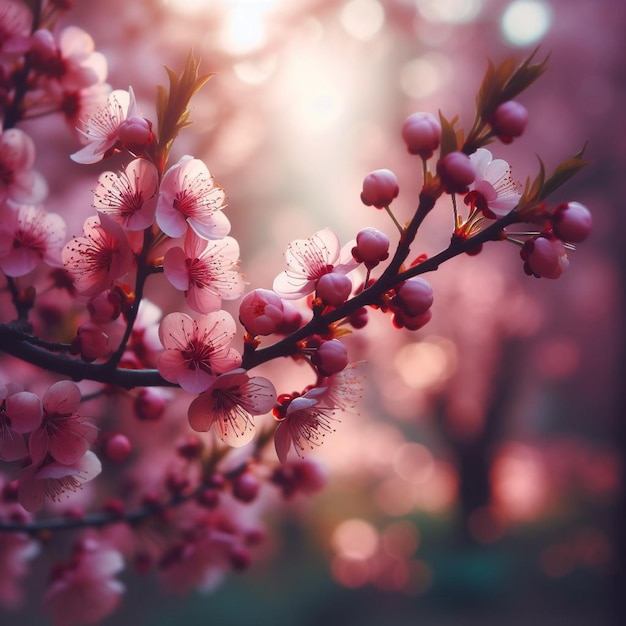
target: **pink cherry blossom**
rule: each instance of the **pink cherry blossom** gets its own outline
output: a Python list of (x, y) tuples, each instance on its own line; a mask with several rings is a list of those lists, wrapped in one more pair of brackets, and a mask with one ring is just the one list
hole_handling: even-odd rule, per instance
[(18, 496), (19, 502), (27, 511), (32, 512), (40, 510), (43, 506), (46, 498), (57, 502), (63, 497), (68, 497), (73, 493), (82, 488), (82, 485), (98, 476), (102, 469), (100, 461), (92, 451), (87, 451), (82, 457), (75, 462), (68, 465), (53, 461), (46, 463), (41, 466), (32, 465), (25, 469), (19, 479)]
[(179, 237), (185, 234), (188, 224), (203, 239), (221, 239), (230, 233), (230, 223), (222, 211), (225, 206), (226, 197), (223, 189), (216, 184), (206, 165), (200, 160), (186, 155), (166, 171), (162, 180), (156, 212), (156, 221), (163, 232), (171, 237)]
[(86, 120), (84, 130), (79, 131), (85, 146), (71, 155), (71, 159), (78, 163), (87, 164), (96, 163), (109, 155), (114, 149), (118, 141), (120, 124), (126, 119), (136, 115), (136, 103), (133, 91), (130, 87), (128, 91), (116, 90), (110, 93), (104, 106), (100, 107)]
[(46, 212), (43, 208), (27, 205), (23, 205), (18, 208), (13, 209), (6, 206), (0, 209), (0, 269), (10, 276), (22, 276), (29, 273), (41, 262), (54, 266), (61, 266), (61, 247), (65, 238), (66, 226), (63, 218), (59, 215)]
[[(298, 456), (302, 457), (307, 448), (311, 449), (322, 444), (326, 434), (334, 431), (334, 422), (339, 421), (334, 415), (339, 411), (349, 411), (354, 412), (358, 401), (363, 393), (363, 378), (359, 370), (359, 364), (350, 364), (340, 371), (320, 380), (318, 385), (305, 393), (288, 401), (283, 417), (279, 418), (279, 424), (275, 434), (275, 447), (280, 463), (285, 463), (292, 444)], [(277, 415), (282, 415), (278, 410)]]
[(30, 43), (30, 34), (31, 30), (32, 14), (23, 2), (15, 2), (11, 0), (4, 0), (3, 5), (0, 9), (0, 53), (7, 54), (21, 54), (27, 51)]
[(118, 607), (125, 586), (114, 577), (124, 568), (123, 558), (120, 552), (94, 539), (83, 539), (75, 548), (71, 560), (66, 563), (56, 565), (43, 598), (43, 605), (51, 614), (54, 626), (80, 626), (84, 624), (98, 624)]
[(41, 76), (60, 82), (65, 90), (76, 90), (105, 81), (107, 74), (107, 62), (105, 56), (95, 50), (95, 46), (92, 37), (82, 29), (75, 26), (69, 26), (62, 29), (56, 36), (50, 31), (46, 29), (39, 29), (33, 34), (29, 57), (33, 69)]
[(83, 134), (87, 127), (87, 121), (99, 110), (106, 105), (107, 99), (113, 90), (109, 83), (97, 83), (81, 89), (69, 91), (63, 90), (61, 86), (56, 86), (56, 94), (54, 85), (48, 85), (47, 89), (52, 99), (59, 102), (58, 107), (64, 118), (67, 125), (76, 137), (78, 141), (85, 142), (85, 138)]
[(285, 462), (292, 444), (298, 456), (302, 457), (307, 448), (312, 449), (316, 446), (321, 445), (326, 434), (333, 432), (335, 419), (334, 415), (336, 407), (330, 406), (321, 402), (327, 390), (327, 387), (315, 387), (304, 394), (291, 400), (285, 412), (285, 417), (281, 420), (275, 433), (275, 448), (281, 464)]
[(273, 284), (274, 291), (284, 299), (297, 299), (313, 292), (320, 277), (331, 272), (346, 274), (357, 267), (358, 263), (352, 256), (351, 252), (354, 242), (349, 243), (342, 249), (337, 235), (329, 227), (317, 232), (307, 240), (299, 239), (290, 243), (285, 254), (287, 269), (276, 277)]
[(265, 289), (255, 289), (247, 294), (241, 301), (239, 311), (239, 319), (249, 334), (253, 336), (262, 335), (269, 335), (275, 332), (284, 318), (284, 304), (280, 297), (273, 291)]
[(237, 368), (241, 363), (241, 355), (229, 346), (236, 332), (236, 324), (231, 315), (224, 311), (207, 313), (195, 320), (183, 313), (171, 313), (162, 320), (159, 329), (159, 337), (165, 350), (159, 358), (158, 369), (165, 380), (178, 384), (185, 390), (191, 393), (200, 393), (207, 390), (215, 380), (217, 375)]
[(35, 158), (35, 146), (30, 136), (20, 129), (16, 128), (4, 130), (0, 137), (0, 204), (9, 201), (17, 205), (26, 204), (39, 204), (44, 200), (48, 192), (47, 183), (41, 174), (32, 169)]
[(327, 377), (320, 381), (320, 386), (324, 387), (325, 391), (320, 397), (320, 403), (332, 408), (344, 411), (355, 412), (358, 402), (363, 394), (364, 384), (364, 380), (359, 368), (359, 363), (351, 363), (342, 370)]
[(159, 176), (156, 167), (150, 162), (145, 159), (135, 159), (118, 173), (109, 171), (100, 175), (97, 187), (94, 191), (94, 199), (93, 206), (101, 212), (108, 215), (127, 230), (135, 231), (145, 229), (153, 223), (156, 206), (159, 183)]
[(240, 297), (244, 290), (243, 278), (237, 270), (239, 259), (239, 245), (235, 239), (227, 237), (217, 241), (209, 241), (201, 238), (190, 228), (185, 235), (184, 246), (171, 248), (164, 257), (163, 267), (166, 278), (177, 289), (184, 291), (187, 304), (196, 312), (205, 313), (220, 310), (223, 299), (230, 300)]
[(494, 218), (504, 216), (517, 206), (521, 195), (518, 189), (518, 185), (513, 181), (509, 164), (501, 159), (493, 159), (490, 151), (480, 147), (469, 157), (475, 168), (476, 175), (473, 183), (469, 185), (469, 192), (465, 199), (465, 202), (480, 210), (488, 217)]
[(11, 383), (7, 385), (0, 383), (0, 461), (14, 461), (28, 457), (28, 451), (23, 434), (32, 432), (40, 425), (42, 418), (42, 402), (36, 394), (22, 390), (20, 386)]
[(126, 274), (131, 268), (133, 260), (133, 254), (128, 241), (122, 227), (106, 214), (89, 217), (85, 222), (83, 228), (85, 236), (72, 239), (63, 249), (62, 254), (63, 264), (75, 282), (76, 289), (83, 294), (89, 296), (94, 296), (108, 289), (116, 279)]
[(258, 376), (250, 377), (244, 369), (237, 369), (217, 377), (209, 388), (191, 403), (188, 413), (190, 425), (196, 431), (205, 432), (211, 429), (227, 444), (234, 447), (246, 445), (254, 436), (255, 428), (252, 416), (261, 415), (270, 411), (276, 400), (276, 392), (272, 383), (268, 380)]
[(29, 444), (29, 450), (33, 463), (37, 465), (41, 464), (48, 454), (56, 461), (68, 465), (75, 463), (82, 457), (96, 439), (97, 433), (97, 428), (76, 413), (81, 401), (81, 392), (77, 385), (70, 381), (59, 381), (51, 386), (43, 396), (43, 419), (40, 426), (30, 435)]

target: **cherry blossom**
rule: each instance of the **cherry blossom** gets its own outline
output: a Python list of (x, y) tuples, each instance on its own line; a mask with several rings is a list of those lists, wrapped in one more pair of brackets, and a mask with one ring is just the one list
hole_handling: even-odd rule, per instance
[(41, 425), (30, 435), (29, 444), (29, 450), (33, 463), (37, 465), (41, 464), (48, 454), (55, 460), (66, 465), (71, 465), (81, 458), (95, 440), (97, 435), (97, 428), (76, 413), (81, 401), (81, 392), (77, 385), (70, 381), (59, 381), (51, 386), (43, 396), (43, 419)]
[(349, 365), (340, 371), (321, 379), (317, 385), (300, 396), (288, 399), (273, 410), (279, 422), (275, 435), (275, 447), (280, 463), (285, 463), (292, 444), (298, 456), (302, 457), (307, 448), (311, 449), (322, 444), (325, 435), (334, 431), (334, 422), (338, 421), (335, 415), (337, 411), (354, 411), (363, 391), (363, 378), (359, 371), (359, 364), (355, 363)]
[(122, 227), (106, 214), (100, 213), (87, 219), (83, 225), (84, 237), (73, 238), (63, 249), (62, 254), (63, 263), (75, 282), (76, 289), (83, 294), (89, 296), (94, 296), (108, 289), (116, 279), (121, 277), (130, 270), (133, 259), (133, 254), (128, 241)]
[(171, 313), (162, 320), (159, 329), (159, 337), (165, 350), (159, 358), (158, 369), (165, 380), (178, 384), (185, 390), (191, 393), (200, 393), (207, 390), (215, 380), (218, 375), (237, 368), (241, 363), (241, 354), (228, 346), (236, 333), (236, 324), (231, 315), (224, 311), (207, 313), (195, 320), (183, 313)]
[(244, 369), (237, 369), (218, 376), (208, 389), (194, 400), (189, 407), (188, 416), (191, 427), (196, 431), (205, 432), (211, 429), (227, 444), (237, 448), (246, 444), (254, 437), (255, 427), (252, 416), (261, 415), (270, 411), (276, 400), (276, 392), (273, 385), (269, 380), (258, 376), (250, 377)]
[(179, 237), (185, 234), (188, 224), (203, 239), (221, 239), (230, 233), (230, 222), (222, 212), (226, 199), (224, 190), (216, 184), (206, 165), (200, 160), (186, 155), (166, 171), (162, 180), (156, 212), (156, 221), (163, 232), (171, 237)]
[(0, 204), (9, 201), (17, 205), (26, 204), (40, 204), (47, 195), (48, 190), (46, 181), (40, 173), (32, 169), (35, 159), (35, 146), (29, 135), (17, 127), (3, 131), (0, 137)]
[(315, 290), (317, 282), (322, 276), (331, 272), (347, 274), (358, 266), (358, 262), (353, 258), (351, 251), (355, 242), (349, 243), (342, 249), (337, 235), (328, 227), (317, 232), (307, 240), (297, 239), (290, 243), (285, 254), (287, 269), (276, 277), (273, 284), (274, 291), (284, 299), (297, 299), (311, 293)]
[(23, 434), (31, 432), (38, 428), (42, 419), (42, 402), (36, 394), (22, 390), (20, 386), (11, 383), (7, 385), (0, 383), (0, 461), (14, 461), (28, 457), (28, 451)]
[(107, 74), (107, 62), (105, 56), (95, 50), (93, 38), (84, 30), (75, 26), (69, 26), (62, 29), (57, 36), (47, 29), (39, 29), (33, 34), (29, 57), (33, 69), (46, 78), (60, 82), (65, 90), (76, 90), (105, 81)]
[(284, 318), (284, 304), (280, 297), (273, 291), (265, 289), (255, 289), (247, 294), (241, 301), (239, 311), (239, 320), (243, 325), (248, 333), (253, 336), (260, 335), (269, 335), (275, 332)]
[(43, 605), (51, 614), (54, 626), (76, 626), (99, 623), (117, 608), (125, 588), (115, 577), (124, 567), (123, 557), (120, 552), (92, 538), (86, 538), (76, 545), (70, 562), (56, 565), (43, 598)]
[(74, 463), (68, 465), (53, 461), (45, 463), (40, 466), (32, 465), (25, 469), (19, 479), (18, 498), (21, 505), (29, 512), (35, 512), (42, 508), (46, 498), (56, 502), (63, 497), (68, 497), (81, 488), (83, 484), (95, 478), (100, 474), (102, 468), (99, 458), (91, 451), (87, 451), (81, 458)]
[(466, 203), (482, 211), (485, 216), (492, 218), (504, 216), (517, 206), (521, 195), (511, 175), (511, 169), (508, 163), (501, 159), (493, 159), (490, 151), (481, 147), (469, 157), (475, 168), (476, 175), (473, 183), (469, 185), (469, 192), (465, 198)]
[(140, 158), (132, 161), (118, 173), (109, 171), (100, 175), (97, 187), (94, 191), (94, 206), (101, 213), (107, 214), (114, 220), (128, 230), (134, 231), (146, 229), (154, 221), (159, 183), (159, 176), (156, 167), (149, 161)]
[(107, 83), (97, 83), (81, 89), (68, 91), (63, 89), (60, 85), (51, 84), (47, 86), (48, 93), (52, 99), (58, 101), (58, 109), (62, 114), (68, 126), (79, 141), (84, 141), (83, 131), (87, 129), (87, 121), (100, 109), (106, 105), (108, 98), (112, 91), (111, 85)]
[(87, 164), (96, 163), (109, 155), (114, 149), (118, 141), (119, 127), (124, 120), (136, 115), (136, 103), (133, 89), (127, 90), (116, 90), (110, 93), (104, 106), (100, 107), (86, 120), (84, 130), (79, 131), (85, 146), (71, 155), (71, 159), (78, 163)]
[(304, 394), (292, 399), (287, 406), (284, 418), (280, 421), (275, 433), (275, 448), (281, 464), (285, 462), (292, 444), (298, 455), (302, 457), (307, 448), (321, 445), (326, 434), (334, 431), (333, 423), (337, 420), (334, 417), (335, 407), (321, 402), (327, 390), (327, 387), (315, 387)]
[(66, 226), (62, 216), (52, 213), (47, 213), (44, 209), (35, 206), (23, 205), (16, 209), (5, 207), (0, 210), (0, 269), (10, 276), (22, 276), (29, 273), (41, 262), (54, 266), (61, 266), (61, 247), (65, 238)]
[(236, 240), (230, 237), (215, 241), (208, 241), (198, 236), (193, 230), (189, 229), (185, 236), (183, 247), (176, 247), (169, 249), (164, 258), (163, 267), (166, 278), (177, 289), (184, 291), (187, 304), (196, 312), (205, 313), (220, 310), (223, 299), (230, 300), (240, 297), (244, 290), (243, 278), (237, 270), (239, 259), (239, 246)]

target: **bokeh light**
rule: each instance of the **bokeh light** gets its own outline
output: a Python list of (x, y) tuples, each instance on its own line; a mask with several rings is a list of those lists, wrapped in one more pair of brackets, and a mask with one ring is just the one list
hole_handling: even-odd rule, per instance
[(537, 42), (544, 37), (550, 28), (552, 17), (551, 7), (546, 3), (539, 0), (515, 0), (506, 9), (502, 17), (502, 30), (505, 37), (513, 44), (519, 46), (529, 45)]

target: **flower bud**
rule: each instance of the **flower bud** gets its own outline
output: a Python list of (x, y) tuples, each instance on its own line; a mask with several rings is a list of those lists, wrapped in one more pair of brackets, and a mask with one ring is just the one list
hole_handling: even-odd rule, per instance
[(353, 257), (359, 262), (363, 262), (368, 269), (371, 269), (389, 257), (389, 239), (386, 234), (372, 227), (369, 227), (362, 230), (357, 234), (356, 239), (357, 244), (352, 250)]
[(424, 159), (430, 158), (439, 145), (442, 131), (440, 122), (433, 114), (424, 112), (419, 112), (411, 115), (406, 119), (402, 127), (402, 137), (407, 146), (409, 153), (419, 155)]
[(365, 177), (363, 181), (363, 190), (361, 194), (361, 199), (364, 204), (368, 206), (374, 205), (377, 208), (381, 209), (389, 205), (397, 196), (399, 192), (399, 187), (397, 179), (394, 173), (387, 169), (380, 169), (372, 172)]
[(260, 483), (256, 476), (248, 472), (245, 472), (236, 476), (232, 483), (232, 493), (235, 498), (242, 502), (248, 503), (253, 501), (257, 497), (260, 487)]
[(241, 302), (239, 312), (239, 319), (242, 324), (250, 335), (269, 335), (276, 331), (278, 325), (282, 322), (284, 313), (283, 301), (274, 291), (263, 289), (256, 289), (245, 296)]
[(133, 404), (134, 413), (137, 418), (143, 421), (156, 421), (162, 417), (166, 407), (166, 399), (162, 391), (155, 388), (143, 388), (138, 393)]
[(141, 155), (155, 140), (151, 121), (145, 118), (139, 117), (131, 117), (121, 122), (118, 131), (118, 137), (122, 146), (131, 153), (135, 155)]
[(528, 119), (528, 113), (525, 107), (521, 104), (515, 101), (508, 101), (499, 105), (495, 111), (489, 122), (492, 127), (493, 131), (503, 143), (511, 143), (514, 138), (522, 135), (526, 127)]
[(430, 309), (433, 303), (433, 290), (431, 285), (423, 277), (414, 277), (405, 281), (397, 291), (397, 296), (393, 303), (408, 317), (415, 317), (423, 314)]
[(409, 330), (418, 330), (427, 324), (432, 319), (432, 312), (430, 309), (425, 312), (416, 316), (412, 316), (408, 315), (401, 310), (397, 310), (394, 315), (393, 322), (397, 328), (405, 328)]
[(110, 460), (117, 463), (121, 463), (126, 460), (132, 451), (132, 446), (128, 438), (124, 435), (118, 432), (109, 438), (105, 445), (105, 454)]
[(583, 241), (587, 238), (591, 231), (592, 225), (592, 216), (589, 210), (583, 205), (577, 202), (570, 202), (559, 205), (555, 210), (552, 216), (551, 221), (554, 234), (561, 240), (573, 243), (578, 243)]
[(352, 280), (344, 274), (330, 272), (332, 273), (322, 275), (318, 280), (316, 286), (316, 294), (322, 301), (324, 305), (338, 306), (344, 303), (349, 296), (352, 290)]
[(540, 236), (525, 242), (520, 254), (525, 263), (524, 268), (527, 274), (531, 274), (537, 277), (543, 277), (553, 279), (558, 278), (569, 265), (564, 245), (560, 240)]
[(105, 324), (113, 321), (118, 318), (121, 312), (122, 304), (122, 298), (119, 290), (108, 290), (97, 295), (88, 302), (87, 307), (93, 322), (97, 324)]
[(348, 359), (347, 350), (343, 343), (335, 338), (322, 343), (313, 355), (311, 359), (312, 363), (317, 367), (325, 377), (343, 370), (348, 365)]
[(469, 157), (460, 151), (456, 151), (448, 154), (437, 163), (437, 173), (447, 193), (464, 193), (468, 191), (468, 187), (474, 180), (476, 175), (475, 168)]
[(91, 362), (110, 353), (109, 342), (109, 338), (107, 334), (102, 331), (98, 325), (90, 321), (80, 325), (77, 330), (77, 334), (71, 344), (70, 352), (73, 354), (80, 354), (82, 359), (88, 362)]

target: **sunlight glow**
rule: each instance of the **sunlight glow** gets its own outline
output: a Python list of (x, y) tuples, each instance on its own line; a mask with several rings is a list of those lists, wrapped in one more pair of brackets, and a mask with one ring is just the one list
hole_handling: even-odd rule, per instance
[(473, 21), (478, 15), (482, 7), (482, 0), (417, 0), (418, 9), (423, 17), (429, 21), (434, 22), (459, 23), (465, 23)]
[(405, 63), (400, 70), (399, 78), (401, 87), (406, 94), (413, 98), (421, 98), (431, 95), (441, 88), (449, 79), (452, 75), (452, 68), (449, 59), (444, 55), (437, 53), (428, 53)]
[(552, 19), (552, 14), (550, 6), (543, 2), (536, 0), (516, 0), (509, 5), (503, 15), (501, 25), (504, 36), (514, 45), (523, 46), (537, 42), (548, 32)]
[(383, 8), (377, 0), (352, 0), (343, 6), (340, 17), (340, 21), (347, 33), (356, 39), (363, 41), (367, 41), (371, 39), (379, 32), (383, 25), (385, 16)]

